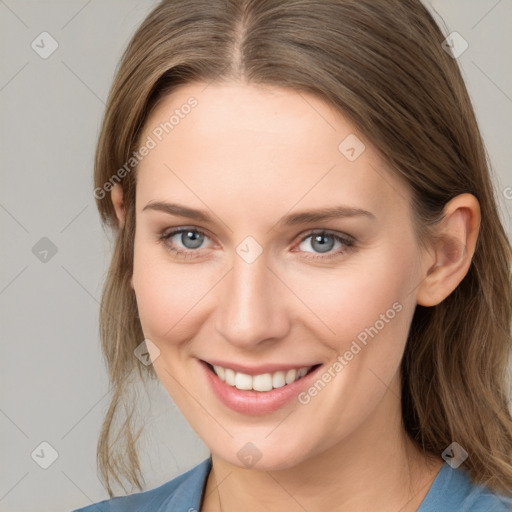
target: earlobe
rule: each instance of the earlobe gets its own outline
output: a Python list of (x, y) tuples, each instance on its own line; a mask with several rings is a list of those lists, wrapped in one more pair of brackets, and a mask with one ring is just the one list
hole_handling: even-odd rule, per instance
[(121, 186), (116, 183), (113, 187), (111, 194), (111, 198), (118, 221), (118, 226), (123, 229), (125, 222), (126, 212), (123, 197), (123, 191)]
[(429, 256), (428, 266), (422, 281), (418, 288), (417, 295), (417, 304), (425, 306), (434, 306), (443, 301), (447, 296), (451, 294), (463, 279), (469, 270), (476, 246), (481, 221), (480, 207), (477, 199), (472, 194), (461, 194), (448, 202), (444, 209), (444, 216), (437, 227), (437, 231), (431, 246), (432, 251)]

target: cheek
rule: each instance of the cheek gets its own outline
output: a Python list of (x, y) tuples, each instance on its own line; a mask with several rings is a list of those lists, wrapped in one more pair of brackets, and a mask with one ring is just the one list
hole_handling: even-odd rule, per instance
[[(399, 396), (400, 390), (396, 387), (398, 371), (407, 339), (407, 335), (415, 306), (414, 296), (409, 293), (413, 276), (406, 267), (394, 265), (385, 266), (383, 258), (379, 258), (381, 264), (375, 267), (368, 265), (364, 269), (353, 269), (341, 278), (335, 280), (335, 286), (326, 278), (317, 283), (316, 291), (310, 290), (308, 305), (317, 312), (323, 322), (332, 331), (321, 337), (323, 343), (333, 351), (323, 377), (329, 382), (325, 386), (315, 383), (301, 397), (301, 403), (307, 404), (309, 415), (328, 425), (334, 437), (345, 435), (360, 424), (375, 409), (390, 388), (392, 395)], [(328, 293), (326, 286), (331, 283)]]
[(414, 296), (411, 292), (414, 288), (415, 275), (410, 264), (413, 254), (396, 255), (393, 251), (382, 250), (372, 258), (365, 257), (340, 266), (338, 270), (321, 273), (317, 270), (297, 272), (287, 278), (294, 283), (294, 289), (323, 325), (322, 329), (326, 334), (325, 340), (332, 340), (329, 344), (339, 352), (347, 350), (352, 340), (357, 338), (363, 342), (377, 330), (379, 333), (393, 330), (396, 334), (405, 330), (408, 323), (408, 316), (412, 315), (411, 308), (414, 304)]
[(204, 265), (182, 264), (177, 264), (166, 257), (164, 248), (149, 247), (149, 244), (137, 244), (136, 238), (134, 257), (133, 284), (136, 297), (140, 319), (145, 334), (149, 339), (161, 340), (167, 337), (171, 339), (178, 334), (180, 338), (186, 337), (187, 325), (193, 319), (197, 324), (198, 305), (202, 299), (215, 284), (215, 273)]

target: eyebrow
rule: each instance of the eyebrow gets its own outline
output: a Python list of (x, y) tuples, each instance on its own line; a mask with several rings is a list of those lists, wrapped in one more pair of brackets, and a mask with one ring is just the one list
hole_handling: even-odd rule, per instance
[[(295, 213), (289, 214), (283, 217), (278, 221), (277, 225), (284, 226), (291, 226), (340, 218), (346, 218), (362, 216), (375, 220), (376, 216), (372, 213), (363, 209), (344, 206), (334, 206), (336, 207), (323, 208)], [(213, 219), (206, 211), (194, 209), (175, 203), (171, 203), (162, 201), (148, 203), (142, 211), (150, 210), (163, 212), (172, 215), (180, 216), (207, 223), (214, 223)]]

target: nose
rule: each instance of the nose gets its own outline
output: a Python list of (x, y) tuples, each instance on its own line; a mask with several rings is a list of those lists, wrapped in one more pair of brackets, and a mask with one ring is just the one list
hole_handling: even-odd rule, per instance
[(278, 339), (285, 337), (290, 328), (287, 291), (275, 274), (268, 266), (267, 260), (263, 254), (252, 263), (248, 263), (235, 253), (232, 270), (226, 276), (218, 287), (216, 325), (217, 330), (230, 344), (247, 349), (254, 349), (273, 343)]

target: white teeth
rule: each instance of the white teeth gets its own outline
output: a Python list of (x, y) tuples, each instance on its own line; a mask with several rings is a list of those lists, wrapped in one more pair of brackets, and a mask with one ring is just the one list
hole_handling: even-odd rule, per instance
[(218, 375), (221, 380), (225, 380), (225, 371), (223, 367), (218, 366), (214, 366), (215, 373)]
[(297, 371), (297, 378), (301, 378), (305, 376), (307, 372), (307, 370), (306, 368), (302, 368)]
[(290, 384), (294, 382), (296, 380), (297, 374), (297, 370), (295, 369), (290, 369), (292, 370), (288, 370), (285, 380), (286, 380), (286, 384)]
[[(224, 379), (226, 383), (227, 384), (234, 387), (235, 385), (235, 377), (236, 375), (234, 371), (230, 369), (225, 369), (225, 379)], [(220, 375), (219, 376), (221, 379)]]
[(279, 388), (292, 383), (305, 376), (312, 367), (310, 366), (297, 369), (293, 369), (286, 371), (278, 371), (272, 374), (268, 373), (253, 376), (235, 371), (231, 369), (222, 367), (214, 364), (213, 368), (218, 377), (227, 384), (241, 390), (253, 390), (263, 392), (272, 390), (274, 388)]
[(253, 381), (252, 377), (249, 375), (237, 372), (236, 374), (235, 381), (235, 386), (237, 389), (244, 390), (250, 390), (252, 389)]
[(273, 386), (273, 381), (271, 373), (265, 373), (267, 374), (257, 375), (253, 377), (252, 388), (257, 391), (270, 391)]
[(273, 388), (277, 388), (282, 387), (286, 385), (285, 376), (285, 372), (283, 371), (277, 371), (279, 372), (274, 373), (272, 377), (272, 384)]

